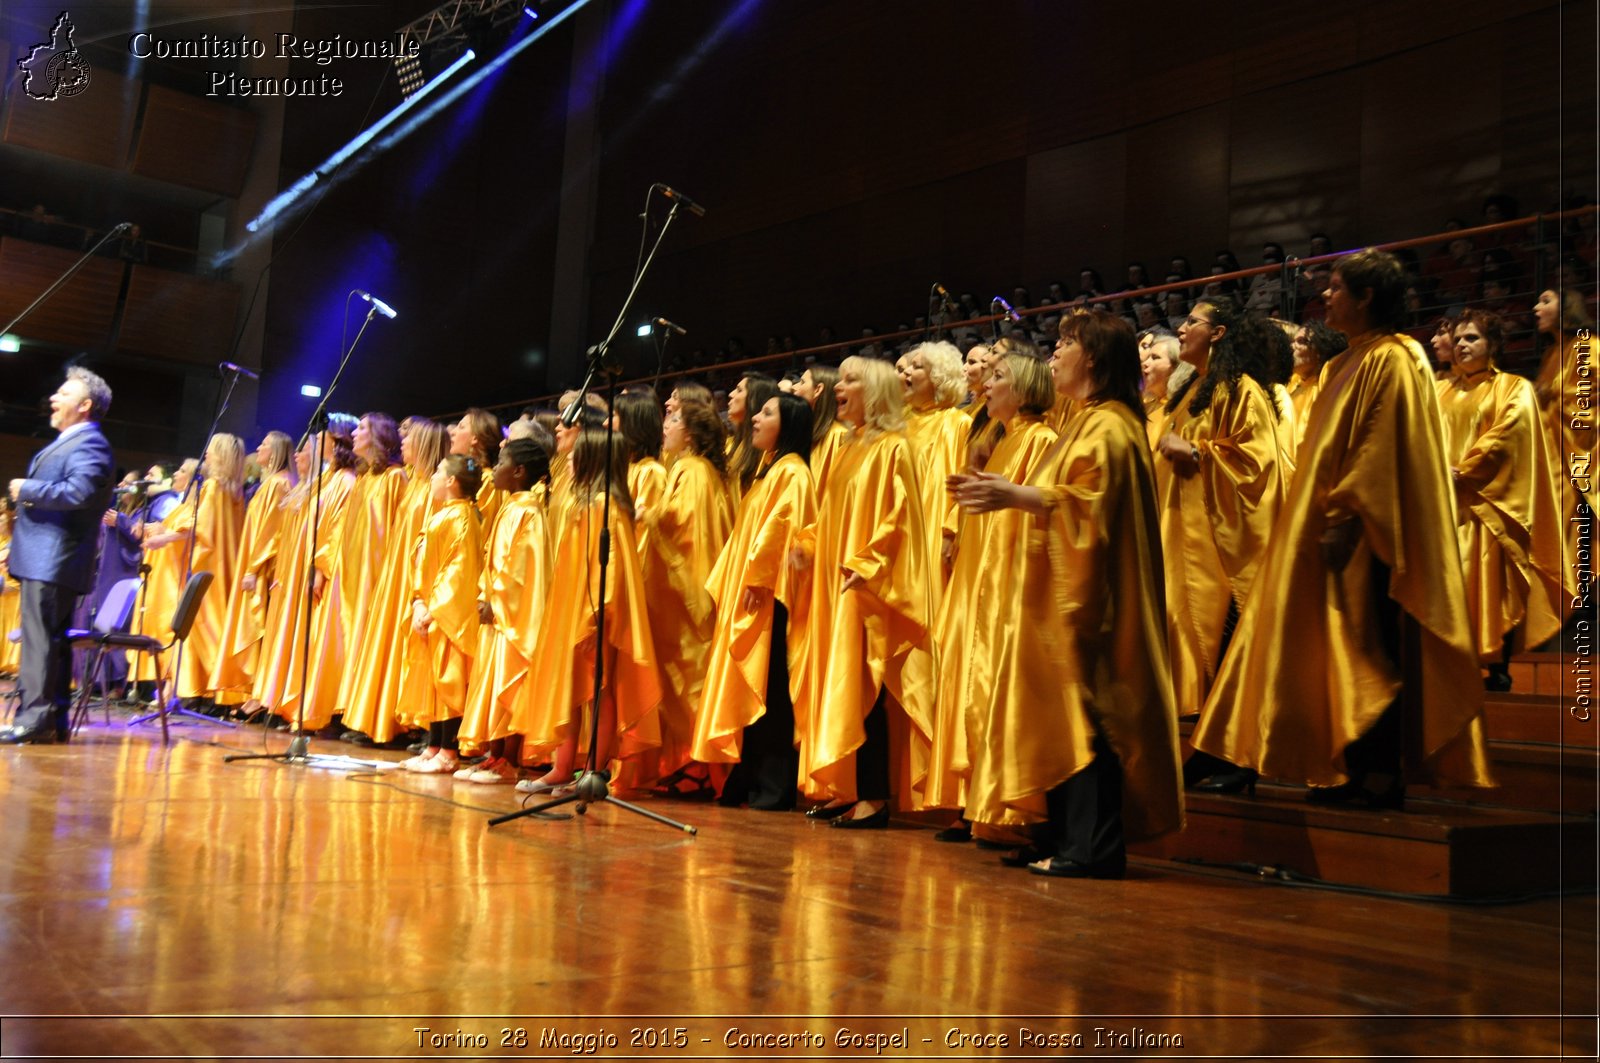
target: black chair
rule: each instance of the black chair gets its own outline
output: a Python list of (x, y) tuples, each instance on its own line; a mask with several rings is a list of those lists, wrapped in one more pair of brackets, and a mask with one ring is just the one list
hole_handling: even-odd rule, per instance
[(160, 717), (164, 744), (168, 741), (168, 716), (176, 699), (176, 693), (169, 699), (163, 692), (167, 678), (164, 671), (162, 654), (186, 639), (198, 614), (199, 605), (214, 578), (211, 572), (192, 572), (181, 595), (171, 621), (173, 638), (164, 644), (154, 637), (130, 633), (109, 634), (102, 637), (106, 648), (116, 648), (151, 653), (155, 661), (158, 678), (158, 696), (161, 705), (157, 711), (129, 722), (136, 725), (153, 717)]
[(109, 725), (109, 695), (104, 677), (104, 660), (109, 648), (109, 638), (126, 634), (140, 583), (137, 577), (119, 581), (111, 587), (96, 613), (92, 630), (70, 629), (66, 635), (73, 649), (90, 648), (91, 652), (83, 673), (71, 717), (71, 730), (75, 732), (81, 729), (87, 721), (90, 698), (96, 678), (100, 680), (102, 704)]

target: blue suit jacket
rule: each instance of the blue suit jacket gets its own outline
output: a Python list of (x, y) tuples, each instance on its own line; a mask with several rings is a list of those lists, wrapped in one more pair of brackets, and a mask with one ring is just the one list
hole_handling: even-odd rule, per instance
[(36, 454), (18, 494), (9, 569), (15, 578), (59, 584), (78, 594), (87, 593), (93, 585), (100, 521), (113, 499), (114, 460), (112, 449), (97, 425), (91, 423), (63, 438), (59, 437)]

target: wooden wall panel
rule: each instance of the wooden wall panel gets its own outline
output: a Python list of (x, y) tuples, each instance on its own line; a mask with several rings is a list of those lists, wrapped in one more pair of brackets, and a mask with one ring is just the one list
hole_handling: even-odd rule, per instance
[(257, 119), (254, 113), (154, 85), (148, 88), (144, 115), (130, 169), (142, 176), (212, 192), (232, 198), (239, 196), (252, 156)]
[[(101, 349), (107, 344), (124, 267), (122, 261), (97, 257), (88, 261), (72, 279), (15, 327), (15, 332), (24, 338), (86, 349)], [(6, 236), (0, 239), (0, 324), (7, 322), (41, 294), (77, 261), (80, 253)]]
[(230, 347), (240, 296), (239, 287), (235, 284), (142, 265), (132, 269), (118, 342), (119, 349), (131, 353), (197, 363), (226, 359)]
[(0, 140), (7, 144), (30, 148), (82, 162), (118, 169), (125, 167), (142, 85), (100, 67), (91, 67), (89, 86), (77, 96), (42, 102), (26, 96), (8, 69), (7, 76), (13, 86), (8, 94), (4, 127)]
[(1498, 30), (1480, 30), (1362, 67), (1361, 208), (1362, 240), (1440, 227), (1448, 216), (1469, 209), (1473, 216), (1482, 197), (1501, 188), (1497, 130), (1501, 120), (1502, 67), (1494, 58), (1500, 45)]
[(1107, 267), (1119, 257), (1126, 238), (1121, 223), (1126, 213), (1127, 137), (1118, 134), (1035, 154), (1028, 159), (1026, 195), (1027, 212), (1024, 232), (1026, 272), (1012, 277), (995, 277), (994, 282), (1027, 285), (1037, 298), (1051, 281), (1062, 280), (1076, 293), (1080, 266), (1087, 263)]
[(1279, 241), (1289, 254), (1305, 254), (1309, 234), (1325, 230), (1338, 242), (1358, 228), (1362, 113), (1350, 103), (1359, 96), (1361, 81), (1358, 75), (1344, 71), (1241, 97), (1233, 102), (1231, 115), (1228, 235), (1244, 266), (1257, 265), (1256, 251), (1264, 241)]
[(1108, 284), (1112, 283), (1112, 271), (1121, 278), (1121, 259), (1143, 260), (1158, 279), (1165, 276), (1165, 265), (1174, 254), (1187, 254), (1196, 273), (1204, 274), (1216, 249), (1228, 246), (1231, 115), (1227, 105), (1216, 105), (1129, 131), (1124, 255), (1100, 260)]

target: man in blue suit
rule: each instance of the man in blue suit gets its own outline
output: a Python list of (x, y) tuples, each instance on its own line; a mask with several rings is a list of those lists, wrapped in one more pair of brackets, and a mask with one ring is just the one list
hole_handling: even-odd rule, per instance
[(9, 481), (9, 494), (17, 507), (9, 565), (11, 575), (21, 582), (21, 658), (19, 682), (23, 699), (11, 726), (0, 731), (0, 744), (46, 744), (68, 740), (71, 656), (66, 637), (76, 600), (93, 586), (99, 523), (112, 501), (115, 474), (112, 450), (97, 424), (109, 408), (112, 392), (101, 376), (75, 366), (51, 398), (51, 424), (60, 434), (33, 458), (26, 477)]

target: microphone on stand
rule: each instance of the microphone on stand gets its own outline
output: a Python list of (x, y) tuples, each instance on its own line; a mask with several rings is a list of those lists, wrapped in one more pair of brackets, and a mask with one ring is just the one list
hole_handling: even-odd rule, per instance
[(705, 209), (687, 196), (666, 185), (657, 185), (664, 196), (681, 204), (698, 217), (704, 217), (706, 213)]
[(259, 381), (260, 377), (258, 372), (249, 368), (230, 362), (220, 362), (218, 367), (220, 372), (232, 372)]
[(660, 317), (651, 318), (651, 324), (663, 328), (667, 329), (680, 336), (686, 335), (686, 329), (667, 319)]
[(392, 320), (397, 317), (397, 312), (390, 306), (367, 291), (357, 290), (356, 294), (365, 301), (371, 304), (375, 311)]
[(144, 479), (117, 486), (114, 490), (114, 494), (123, 495), (142, 492), (149, 487), (155, 485), (158, 481), (148, 479)]
[(1003, 310), (1004, 314), (1010, 318), (1014, 323), (1020, 324), (1023, 321), (1020, 315), (1007, 300), (998, 295), (991, 300), (991, 309), (997, 305)]

